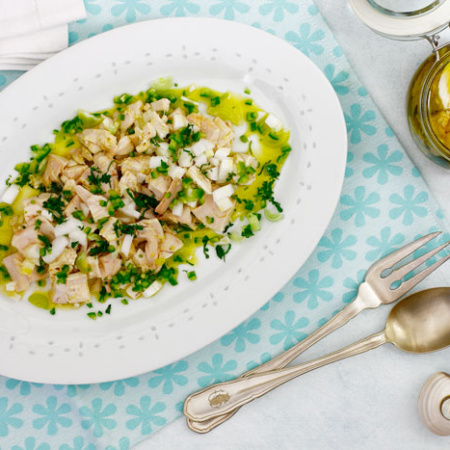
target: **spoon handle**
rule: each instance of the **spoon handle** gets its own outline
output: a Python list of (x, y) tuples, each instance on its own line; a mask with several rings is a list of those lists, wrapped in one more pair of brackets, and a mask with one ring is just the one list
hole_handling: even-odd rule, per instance
[(385, 332), (382, 331), (323, 357), (295, 366), (284, 369), (258, 374), (228, 382), (213, 385), (188, 397), (184, 405), (184, 414), (190, 419), (196, 421), (202, 421), (228, 413), (261, 396), (290, 380), (315, 369), (334, 362), (369, 351), (387, 342)]
[[(239, 378), (248, 377), (257, 373), (262, 373), (284, 368), (297, 357), (327, 335), (340, 328), (362, 311), (368, 307), (359, 294), (354, 301), (350, 303), (320, 328), (303, 340), (299, 342), (288, 350), (259, 366), (242, 374)], [(187, 418), (187, 424), (190, 429), (198, 433), (207, 433), (221, 424), (233, 416), (238, 411), (236, 410), (222, 416), (216, 416), (208, 420), (200, 422), (193, 421)]]

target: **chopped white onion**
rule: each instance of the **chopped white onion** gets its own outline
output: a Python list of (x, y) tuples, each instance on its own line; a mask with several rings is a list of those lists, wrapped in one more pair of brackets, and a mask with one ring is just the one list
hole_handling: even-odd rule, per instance
[(231, 150), (229, 149), (231, 148), (221, 147), (215, 153), (215, 158), (222, 160), (229, 156)]
[(208, 163), (208, 161), (205, 155), (204, 154), (200, 154), (202, 155), (196, 157), (194, 160), (195, 164), (197, 167), (201, 167), (203, 165)]
[(133, 235), (125, 235), (121, 246), (121, 253), (126, 257), (128, 257), (133, 239)]
[(1, 201), (8, 204), (12, 204), (17, 196), (19, 192), (20, 189), (18, 185), (12, 184), (14, 185), (9, 186), (4, 192), (2, 196)]
[(181, 203), (177, 203), (172, 209), (172, 214), (178, 217), (180, 217), (182, 215), (183, 211), (183, 204)]
[(135, 219), (140, 218), (141, 215), (140, 214), (136, 209), (131, 206), (133, 205), (128, 205), (122, 208), (119, 208), (118, 212), (119, 211), (126, 215), (130, 217), (137, 218)]
[(217, 207), (222, 211), (224, 211), (228, 210), (234, 206), (233, 202), (231, 201), (229, 197), (226, 197), (216, 202)]
[(166, 142), (160, 142), (159, 145), (156, 150), (156, 155), (164, 157), (168, 157), (169, 155), (169, 144)]
[(143, 296), (147, 298), (151, 297), (157, 293), (163, 286), (163, 284), (158, 281), (154, 281), (143, 293)]
[(43, 208), (42, 207), (41, 213), (42, 217), (43, 217), (48, 220), (51, 221), (53, 220), (53, 216), (51, 214), (47, 209)]
[(276, 131), (280, 131), (282, 127), (282, 122), (276, 117), (272, 114), (269, 114), (267, 118), (265, 119), (265, 123), (270, 127)]
[(184, 175), (186, 171), (186, 169), (175, 165), (171, 165), (168, 171), (168, 174), (171, 178), (176, 179), (181, 179)]
[(214, 157), (210, 158), (209, 158), (208, 162), (212, 165), (215, 166), (219, 166), (220, 164), (220, 160)]
[(199, 103), (184, 96), (181, 96), (181, 100), (183, 100), (183, 101), (197, 105), (199, 104)]
[(198, 156), (202, 154), (208, 150), (214, 148), (214, 144), (211, 142), (205, 139), (200, 139), (200, 140), (193, 145), (192, 145), (191, 149), (195, 156)]
[(54, 231), (55, 229), (55, 236), (57, 237), (69, 234), (74, 231), (79, 230), (82, 225), (81, 221), (78, 220), (73, 217), (70, 217), (67, 221), (61, 224), (55, 226)]
[(137, 180), (138, 182), (142, 184), (145, 180), (147, 176), (145, 173), (141, 173), (141, 172), (136, 174)]
[(178, 159), (178, 164), (180, 167), (184, 167), (186, 168), (190, 167), (193, 163), (193, 159), (191, 155), (187, 152), (185, 151), (181, 151), (181, 152)]
[(204, 153), (204, 155), (208, 158), (214, 157), (214, 152), (212, 148), (211, 149), (207, 149)]
[(33, 244), (25, 248), (25, 249), (23, 253), (26, 258), (30, 260), (35, 264), (37, 265), (39, 264), (40, 252), (40, 245), (38, 244)]
[(209, 179), (213, 181), (217, 181), (218, 180), (219, 168), (217, 167), (212, 167), (206, 171), (206, 174)]
[(41, 259), (43, 259), (45, 263), (49, 264), (55, 261), (63, 252), (69, 243), (69, 241), (66, 237), (62, 236), (60, 236), (55, 239), (52, 243), (52, 247), (50, 252), (51, 253), (46, 255)]
[(188, 124), (188, 122), (185, 116), (181, 114), (174, 114), (172, 120), (172, 122), (174, 130), (178, 130), (178, 129), (186, 127)]
[(10, 291), (9, 292), (17, 290), (16, 289), (16, 282), (14, 281), (10, 281), (12, 282), (8, 282), (5, 286), (6, 291)]
[(70, 243), (77, 242), (83, 246), (87, 246), (87, 237), (85, 233), (81, 229), (77, 229), (69, 233), (69, 237)]
[(149, 165), (150, 169), (153, 169), (161, 166), (161, 162), (164, 161), (166, 164), (168, 161), (167, 157), (157, 156), (153, 156), (151, 157), (150, 158)]
[(214, 200), (217, 204), (220, 200), (231, 197), (232, 194), (233, 196), (234, 190), (233, 185), (229, 184), (224, 186), (213, 191), (212, 195), (213, 195)]
[(231, 158), (225, 158), (221, 163), (219, 169), (219, 180), (217, 181), (222, 181), (222, 182), (226, 180), (229, 174), (233, 172), (234, 166), (233, 159)]

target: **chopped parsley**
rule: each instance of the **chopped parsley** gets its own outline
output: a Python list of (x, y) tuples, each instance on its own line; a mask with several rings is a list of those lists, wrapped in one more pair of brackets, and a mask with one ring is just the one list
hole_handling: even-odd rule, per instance
[(187, 272), (187, 276), (189, 280), (194, 281), (198, 278), (197, 277), (195, 271), (189, 271), (191, 272)]
[(133, 194), (128, 188), (127, 193), (134, 202), (139, 212), (144, 215), (147, 210), (151, 208), (153, 209), (156, 208), (159, 203), (155, 197), (151, 197), (146, 195), (142, 193), (137, 193)]
[(268, 201), (274, 205), (278, 212), (283, 212), (283, 208), (281, 207), (280, 203), (275, 200), (273, 194), (274, 184), (275, 180), (273, 179), (270, 181), (264, 181), (261, 186), (257, 188), (257, 196), (262, 202), (264, 208), (266, 205)]
[(44, 235), (37, 235), (38, 239), (44, 244), (44, 246), (40, 248), (40, 256), (42, 257), (48, 254), (49, 253), (52, 246), (52, 245), (49, 239)]
[(101, 188), (101, 184), (104, 183), (109, 184), (112, 176), (106, 173), (101, 174), (99, 170), (94, 167), (90, 167), (91, 172), (89, 176), (88, 174), (87, 180), (90, 184), (92, 186), (91, 191), (91, 192), (95, 194), (100, 194), (104, 192)]
[(243, 237), (248, 238), (254, 235), (251, 225), (246, 225), (248, 226), (243, 227), (241, 234)]
[(66, 219), (64, 219), (63, 215), (65, 204), (60, 197), (51, 197), (47, 200), (43, 202), (43, 206), (51, 213), (54, 219), (58, 224), (62, 223)]
[(66, 284), (67, 277), (69, 273), (70, 269), (69, 265), (65, 264), (66, 265), (63, 265), (59, 272), (56, 275), (57, 280), (56, 283), (59, 284)]
[(219, 258), (225, 261), (225, 257), (229, 252), (231, 249), (231, 244), (226, 244), (228, 245), (216, 245), (215, 248), (216, 253)]

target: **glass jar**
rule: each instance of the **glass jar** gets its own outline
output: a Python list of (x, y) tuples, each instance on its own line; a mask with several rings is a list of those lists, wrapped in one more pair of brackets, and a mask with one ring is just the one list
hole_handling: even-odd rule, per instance
[(405, 40), (420, 39), (427, 39), (432, 46), (433, 52), (420, 66), (412, 78), (407, 95), (407, 113), (410, 131), (418, 147), (433, 161), (442, 166), (450, 169), (450, 44), (440, 45), (440, 33), (449, 28), (450, 16), (450, 0), (348, 0), (357, 16), (374, 31), (386, 37)]

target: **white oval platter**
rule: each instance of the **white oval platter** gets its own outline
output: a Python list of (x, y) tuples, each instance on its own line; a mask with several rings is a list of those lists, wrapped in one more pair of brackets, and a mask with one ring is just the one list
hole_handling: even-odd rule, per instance
[(338, 200), (343, 182), (347, 151), (346, 129), (340, 104), (331, 86), (317, 67), (304, 55), (283, 41), (257, 29), (233, 22), (195, 18), (173, 18), (137, 23), (102, 34), (69, 48), (22, 76), (0, 94), (0, 181), (12, 174), (15, 163), (28, 160), (30, 145), (52, 141), (52, 129), (58, 128), (62, 121), (73, 117), (79, 108), (92, 111), (111, 106), (113, 96), (126, 92), (135, 93), (148, 88), (155, 78), (171, 75), (181, 86), (191, 84), (242, 93), (247, 86), (255, 102), (281, 118), (291, 133), (291, 152), (277, 186), (276, 196), (285, 210), (284, 220), (276, 223), (264, 222), (261, 231), (253, 238), (234, 246), (225, 263), (214, 256), (198, 263), (196, 282), (183, 281), (176, 287), (167, 286), (152, 299), (133, 301), (127, 306), (114, 302), (111, 315), (94, 321), (86, 317), (86, 307), (78, 310), (58, 310), (54, 317), (24, 301), (0, 298), (0, 374), (33, 382), (76, 384), (100, 382), (128, 377), (162, 367), (205, 346), (235, 327), (268, 301), (292, 276), (310, 255), (328, 225)]

